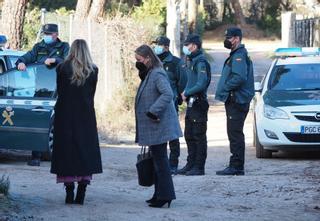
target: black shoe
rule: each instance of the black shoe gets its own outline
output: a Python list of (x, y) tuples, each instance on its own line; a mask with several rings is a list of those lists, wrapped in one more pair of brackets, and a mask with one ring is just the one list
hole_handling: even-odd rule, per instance
[(217, 170), (216, 175), (243, 175), (245, 174), (243, 169), (239, 169), (232, 167), (228, 167), (223, 170), (219, 171), (218, 172)]
[(69, 184), (65, 185), (66, 192), (66, 196), (65, 203), (68, 204), (73, 204), (74, 202), (74, 189), (75, 187), (73, 183), (71, 184)]
[(204, 169), (200, 169), (196, 167), (193, 167), (191, 170), (187, 171), (185, 175), (188, 176), (200, 176), (205, 175), (205, 173)]
[(184, 175), (190, 170), (192, 169), (192, 166), (191, 166), (187, 164), (183, 167), (183, 168), (177, 171), (177, 174)]
[(171, 166), (170, 169), (171, 175), (176, 175), (178, 170), (176, 166)]
[(168, 208), (170, 208), (171, 202), (173, 200), (156, 200), (156, 201), (148, 205), (150, 206), (148, 207), (161, 208), (166, 204), (168, 204)]
[(151, 204), (156, 202), (157, 200), (155, 196), (154, 196), (148, 200), (146, 200), (146, 203)]
[(78, 204), (83, 205), (84, 203), (85, 194), (86, 190), (87, 184), (80, 184), (82, 183), (78, 184), (77, 193), (75, 200), (75, 203)]
[(27, 165), (32, 166), (40, 166), (40, 159), (32, 159), (28, 161), (27, 164)]

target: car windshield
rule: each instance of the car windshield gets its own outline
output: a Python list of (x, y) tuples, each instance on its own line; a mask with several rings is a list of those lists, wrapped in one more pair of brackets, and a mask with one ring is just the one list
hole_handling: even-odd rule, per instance
[(288, 65), (279, 65), (274, 68), (270, 77), (269, 86), (269, 90), (320, 90), (320, 64), (292, 64)]

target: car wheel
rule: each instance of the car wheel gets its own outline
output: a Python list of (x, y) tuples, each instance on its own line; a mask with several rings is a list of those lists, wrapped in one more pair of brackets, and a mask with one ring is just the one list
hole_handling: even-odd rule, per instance
[(44, 153), (43, 154), (42, 158), (44, 159), (42, 160), (48, 161), (52, 160), (51, 159), (53, 147), (53, 132), (54, 128), (52, 124), (49, 130), (48, 139), (48, 151)]
[(254, 145), (256, 149), (256, 157), (259, 158), (272, 158), (272, 152), (273, 151), (269, 150), (264, 149), (264, 148), (260, 142), (258, 137), (257, 132), (256, 125), (254, 128)]

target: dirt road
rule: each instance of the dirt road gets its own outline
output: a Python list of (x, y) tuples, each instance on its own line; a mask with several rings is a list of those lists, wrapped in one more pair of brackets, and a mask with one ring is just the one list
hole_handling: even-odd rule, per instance
[[(255, 158), (252, 143), (252, 132), (251, 116), (247, 120), (245, 128), (247, 145), (246, 160), (246, 175), (221, 177), (215, 175), (215, 171), (224, 167), (227, 163), (229, 154), (225, 132), (225, 116), (221, 106), (211, 107), (208, 133), (209, 148), (206, 169), (206, 175), (197, 177), (175, 176), (174, 181), (177, 196), (177, 200), (172, 203), (172, 209), (150, 209), (144, 201), (152, 195), (152, 188), (143, 188), (137, 185), (135, 165), (136, 154), (140, 151), (135, 146), (102, 147), (104, 173), (96, 176), (88, 190), (87, 198), (84, 206), (65, 206), (64, 201), (64, 191), (62, 185), (55, 184), (55, 177), (49, 173), (50, 163), (44, 162), (39, 169), (26, 166), (24, 155), (19, 157), (15, 154), (2, 154), (0, 161), (0, 173), (10, 175), (11, 185), (11, 196), (12, 202), (20, 208), (3, 215), (3, 220), (26, 220), (67, 220), (86, 220), (90, 221), (99, 220), (121, 221), (166, 220), (170, 221), (195, 220), (203, 221), (208, 220), (283, 220), (312, 221), (320, 220), (320, 160), (320, 155), (312, 153), (285, 154), (281, 153), (275, 155), (274, 159), (263, 160)], [(183, 145), (181, 160), (181, 166), (185, 163), (186, 155), (185, 143)]]

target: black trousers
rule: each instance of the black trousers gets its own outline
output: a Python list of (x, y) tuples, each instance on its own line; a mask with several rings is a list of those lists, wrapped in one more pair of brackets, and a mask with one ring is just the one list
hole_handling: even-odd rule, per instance
[(187, 145), (188, 151), (187, 164), (191, 167), (196, 167), (199, 169), (204, 169), (207, 156), (207, 138), (206, 134), (207, 130), (207, 123), (206, 121), (200, 122), (195, 122), (191, 120), (186, 119), (185, 124), (185, 130), (184, 134)]
[(244, 169), (245, 155), (245, 138), (243, 132), (244, 123), (247, 115), (249, 111), (250, 103), (243, 104), (239, 104), (234, 102), (227, 101), (225, 104), (225, 108), (227, 117), (227, 132), (230, 145), (230, 149), (231, 155), (230, 159), (229, 166), (239, 169)]
[(169, 142), (170, 151), (169, 158), (170, 167), (178, 167), (180, 152), (180, 143), (179, 139), (176, 139)]
[(154, 196), (159, 200), (172, 200), (176, 198), (175, 193), (173, 182), (170, 170), (168, 158), (167, 153), (167, 143), (162, 144), (149, 146), (152, 153), (154, 166), (155, 170), (155, 189)]

